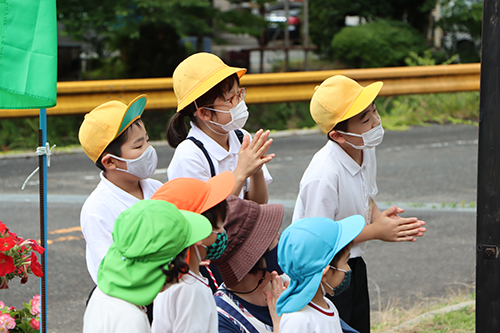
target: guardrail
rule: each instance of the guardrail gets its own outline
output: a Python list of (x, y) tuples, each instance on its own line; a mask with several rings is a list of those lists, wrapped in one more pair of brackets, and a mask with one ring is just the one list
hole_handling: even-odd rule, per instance
[[(470, 64), (381, 68), (301, 72), (258, 74), (246, 74), (241, 81), (241, 85), (247, 88), (246, 104), (305, 101), (310, 100), (316, 86), (330, 76), (342, 74), (357, 80), (361, 85), (366, 85), (379, 80), (385, 83), (379, 95), (385, 96), (466, 91), (478, 91), (480, 83), (480, 63)], [(146, 110), (163, 110), (176, 108), (177, 102), (173, 91), (172, 78), (152, 78), (148, 79), (105, 80), (89, 81), (61, 82), (57, 84), (57, 106), (47, 110), (47, 115), (85, 114), (98, 105), (108, 100), (120, 100), (127, 103), (140, 94), (145, 93), (149, 96)], [(6, 118), (38, 116), (40, 110), (0, 110), (0, 118)]]

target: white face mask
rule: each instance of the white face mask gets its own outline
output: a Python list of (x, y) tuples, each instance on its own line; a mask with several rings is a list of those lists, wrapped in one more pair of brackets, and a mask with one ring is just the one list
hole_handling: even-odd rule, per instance
[(226, 124), (220, 124), (216, 122), (210, 121), (209, 122), (216, 125), (220, 126), (224, 130), (228, 132), (238, 129), (240, 129), (245, 125), (249, 115), (248, 109), (243, 99), (236, 107), (232, 108), (228, 111), (224, 111), (213, 109), (207, 108), (207, 109), (218, 112), (225, 113), (231, 113), (231, 121)]
[(344, 132), (337, 130), (337, 132), (347, 135), (363, 138), (363, 146), (358, 146), (353, 144), (346, 140), (346, 142), (354, 148), (359, 150), (367, 148), (370, 149), (375, 147), (379, 145), (383, 141), (384, 131), (381, 122), (379, 125), (366, 132), (361, 134), (362, 135), (346, 132)]
[(135, 159), (127, 159), (108, 154), (116, 159), (121, 161), (126, 162), (127, 167), (126, 171), (125, 169), (115, 168), (117, 170), (131, 174), (141, 179), (146, 179), (152, 177), (156, 169), (158, 160), (157, 154), (155, 150), (152, 146), (149, 146), (143, 153), (142, 155)]

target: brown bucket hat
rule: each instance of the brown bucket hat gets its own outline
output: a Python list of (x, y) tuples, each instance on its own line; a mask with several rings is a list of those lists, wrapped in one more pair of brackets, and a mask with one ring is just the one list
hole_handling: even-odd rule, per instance
[(231, 288), (237, 285), (249, 272), (268, 249), (278, 232), (282, 222), (284, 214), (284, 208), (282, 204), (266, 204), (260, 205), (252, 201), (240, 199), (234, 196), (229, 196), (227, 200), (228, 204), (228, 214), (225, 221), (224, 226), (228, 236), (228, 245), (222, 256), (218, 259), (212, 261), (219, 269), (226, 287)]

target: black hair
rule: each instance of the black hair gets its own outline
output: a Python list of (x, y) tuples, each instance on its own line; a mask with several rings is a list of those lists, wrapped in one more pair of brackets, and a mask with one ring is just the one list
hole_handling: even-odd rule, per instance
[(338, 263), (341, 257), (347, 253), (351, 249), (353, 242), (351, 242), (348, 244), (339, 251), (334, 257), (330, 263), (330, 265), (337, 268), (338, 267)]
[(206, 217), (210, 222), (212, 224), (212, 228), (217, 229), (218, 227), (217, 223), (219, 216), (223, 222), (226, 218), (228, 207), (227, 202), (228, 201), (224, 200), (223, 201), (211, 208), (200, 214)]
[(163, 273), (167, 276), (166, 283), (177, 283), (179, 278), (179, 274), (187, 274), (189, 271), (189, 265), (185, 261), (187, 254), (188, 247), (184, 249), (184, 250), (175, 257), (169, 265), (168, 270), (163, 267), (161, 269)]
[(224, 98), (224, 95), (232, 89), (235, 83), (239, 85), (239, 76), (235, 73), (220, 82), (196, 100), (196, 106), (194, 101), (183, 109), (173, 115), (169, 122), (166, 135), (168, 143), (171, 147), (175, 148), (187, 137), (188, 131), (184, 118), (188, 117), (190, 121), (197, 125), (197, 121), (194, 115), (198, 107), (205, 106), (209, 106), (213, 104), (217, 98)]
[(130, 129), (134, 126), (143, 127), (143, 122), (139, 117), (126, 129), (106, 147), (102, 154), (98, 158), (95, 163), (96, 166), (103, 171), (107, 171), (106, 170), (102, 163), (102, 157), (107, 153), (120, 157), (122, 153), (121, 149), (123, 145), (128, 139), (128, 133)]
[(350, 118), (336, 124), (333, 129), (329, 132), (328, 132), (327, 136), (329, 140), (336, 142), (336, 141), (332, 139), (330, 135), (331, 131), (335, 130), (336, 131), (338, 130), (344, 132), (348, 132), (348, 125), (347, 123)]

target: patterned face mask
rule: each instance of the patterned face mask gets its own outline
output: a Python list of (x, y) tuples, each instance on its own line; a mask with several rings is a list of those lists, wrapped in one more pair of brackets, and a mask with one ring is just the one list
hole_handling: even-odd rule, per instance
[(207, 254), (205, 258), (205, 259), (212, 260), (220, 258), (220, 257), (224, 252), (228, 244), (228, 238), (226, 232), (218, 232), (212, 231), (212, 233), (216, 233), (217, 234), (217, 238), (215, 242), (211, 245), (209, 246), (202, 245), (206, 250)]
[(338, 271), (344, 272), (345, 274), (344, 278), (340, 285), (336, 286), (338, 287), (333, 288), (334, 295), (338, 295), (347, 290), (350, 285), (352, 270), (347, 271), (331, 266), (330, 267)]

